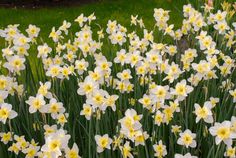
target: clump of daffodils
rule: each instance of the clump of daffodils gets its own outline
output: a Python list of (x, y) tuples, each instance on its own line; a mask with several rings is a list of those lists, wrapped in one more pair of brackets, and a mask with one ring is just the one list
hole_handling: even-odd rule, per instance
[[(72, 22), (64, 20), (61, 26), (54, 26), (48, 36), (49, 39), (44, 41), (40, 34), (41, 29), (31, 23), (25, 31), (20, 30), (18, 24), (10, 25), (0, 30), (0, 37), (4, 41), (1, 48), (0, 60), (0, 157), (57, 158), (104, 157), (122, 157), (126, 158), (141, 157), (165, 157), (186, 158), (209, 157), (236, 157), (236, 83), (235, 76), (236, 40), (235, 3), (225, 2), (216, 8), (210, 0), (197, 10), (191, 4), (183, 5), (183, 18), (182, 25), (178, 28), (170, 22), (170, 11), (159, 8), (154, 9), (154, 20), (153, 29), (148, 29), (140, 15), (131, 15), (131, 24), (129, 29), (113, 19), (108, 21), (106, 26), (97, 25), (95, 14), (87, 15), (81, 14)], [(70, 26), (76, 25), (76, 31)]]

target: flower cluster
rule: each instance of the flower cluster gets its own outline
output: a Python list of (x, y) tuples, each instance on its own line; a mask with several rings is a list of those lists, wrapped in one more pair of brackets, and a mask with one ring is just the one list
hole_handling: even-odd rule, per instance
[(49, 35), (50, 42), (45, 42), (40, 37), (40, 28), (30, 24), (24, 33), (18, 29), (19, 25), (9, 25), (5, 28), (0, 30), (0, 37), (4, 39), (6, 44), (2, 50), (0, 70), (0, 152), (13, 153), (19, 157), (60, 158), (100, 157), (122, 157), (126, 158), (141, 157), (165, 157), (186, 158), (209, 157), (236, 157), (236, 90), (235, 69), (236, 25), (234, 17), (235, 9), (230, 3), (224, 2), (221, 10), (215, 10), (210, 4), (205, 4), (199, 11), (190, 4), (183, 6), (183, 17), (182, 26), (177, 29), (169, 22), (170, 16), (168, 11), (161, 8), (154, 10), (155, 23), (153, 29), (149, 31), (145, 26), (142, 18), (137, 15), (131, 15), (131, 28), (136, 28), (131, 31), (114, 20), (109, 20), (104, 29), (99, 26), (99, 31), (93, 32), (96, 18), (94, 13), (88, 16), (81, 14), (74, 21), (78, 29), (74, 32), (71, 27), (72, 23), (64, 20), (61, 26), (53, 27)]

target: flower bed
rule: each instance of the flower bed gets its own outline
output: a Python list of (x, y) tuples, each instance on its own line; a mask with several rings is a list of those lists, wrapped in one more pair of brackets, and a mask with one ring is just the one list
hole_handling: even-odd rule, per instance
[[(205, 4), (199, 11), (193, 8), (190, 4), (183, 6), (183, 14), (184, 18), (181, 28), (174, 28), (174, 24), (168, 24), (169, 12), (161, 8), (154, 10), (155, 23), (152, 30), (147, 29), (142, 19), (137, 15), (131, 17), (132, 30), (130, 31), (116, 21), (109, 20), (105, 29), (96, 23), (96, 18), (94, 14), (87, 16), (82, 14), (75, 19), (73, 25), (77, 25), (78, 32), (70, 32), (71, 23), (65, 20), (59, 28), (53, 27), (49, 37), (53, 43), (45, 43), (40, 36), (40, 28), (30, 24), (26, 31), (20, 31), (17, 25), (10, 25), (0, 31), (0, 36), (5, 40), (5, 46), (2, 50), (0, 76), (0, 136), (1, 140), (0, 155), (7, 157), (36, 157), (49, 158), (66, 157), (70, 158), (81, 157), (174, 157), (178, 158), (215, 157), (235, 157), (236, 119), (235, 101), (236, 103), (235, 40), (236, 27), (233, 4), (228, 3), (222, 3), (222, 10), (216, 10), (209, 4)], [(100, 31), (92, 31), (96, 28)]]

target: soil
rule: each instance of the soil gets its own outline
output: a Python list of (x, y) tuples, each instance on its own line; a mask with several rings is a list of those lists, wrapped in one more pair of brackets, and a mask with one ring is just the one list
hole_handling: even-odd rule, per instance
[(57, 7), (64, 6), (62, 7), (69, 6), (79, 6), (85, 4), (87, 4), (98, 1), (100, 0), (0, 0), (0, 7), (13, 8), (35, 8), (52, 7)]

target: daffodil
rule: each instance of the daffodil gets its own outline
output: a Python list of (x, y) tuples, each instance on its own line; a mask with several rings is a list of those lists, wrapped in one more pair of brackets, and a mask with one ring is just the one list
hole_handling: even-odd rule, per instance
[(130, 142), (127, 141), (124, 145), (120, 147), (121, 152), (124, 158), (133, 158), (133, 156), (131, 152), (132, 148), (130, 146)]
[(8, 142), (13, 140), (13, 138), (11, 137), (13, 137), (11, 132), (3, 133), (4, 132), (0, 133), (1, 142), (5, 144), (9, 143)]
[(34, 25), (32, 25), (30, 24), (26, 30), (26, 31), (28, 34), (30, 38), (34, 38), (38, 37), (40, 30), (40, 28), (39, 28)]
[(193, 156), (189, 153), (184, 154), (186, 155), (179, 154), (175, 154), (174, 158), (199, 158), (197, 156)]
[(93, 91), (98, 88), (98, 83), (94, 81), (91, 77), (86, 77), (84, 81), (85, 82), (80, 82), (79, 85), (79, 89), (77, 91), (78, 94), (81, 95), (87, 95), (92, 94)]
[(233, 102), (236, 102), (236, 89), (234, 90), (230, 90), (229, 92), (230, 94), (233, 98)]
[(159, 158), (164, 157), (168, 154), (167, 153), (166, 147), (163, 143), (161, 139), (158, 143), (159, 144), (154, 144), (153, 147), (155, 152), (155, 156)]
[(210, 127), (209, 130), (212, 136), (215, 136), (215, 143), (218, 145), (219, 144), (223, 141), (226, 145), (231, 146), (232, 144), (232, 139), (236, 138), (236, 132), (235, 134), (232, 130), (231, 132), (231, 122), (229, 121), (224, 121), (221, 123), (215, 122), (214, 126)]
[(186, 131), (180, 133), (180, 135), (179, 133), (180, 137), (177, 141), (178, 144), (181, 145), (185, 146), (187, 149), (188, 147), (195, 148), (196, 146), (196, 141), (194, 139), (196, 138), (196, 134), (191, 132), (188, 128), (187, 130), (184, 130)]
[(78, 23), (79, 23), (80, 27), (82, 27), (87, 20), (87, 17), (84, 16), (84, 14), (81, 14), (81, 15), (77, 17), (74, 21)]
[(25, 69), (25, 64), (24, 66), (25, 58), (20, 57), (17, 55), (15, 55), (7, 58), (8, 62), (4, 63), (3, 67), (7, 68), (10, 72), (17, 73), (21, 72), (20, 71)]
[(78, 146), (74, 143), (72, 148), (71, 149), (67, 148), (65, 151), (66, 155), (66, 158), (81, 158), (79, 155), (79, 151)]
[(37, 47), (38, 53), (37, 57), (40, 58), (40, 57), (45, 58), (49, 55), (48, 54), (52, 51), (52, 47), (51, 49), (45, 42), (44, 45), (40, 45)]
[(49, 99), (52, 98), (52, 93), (49, 91), (51, 87), (51, 82), (47, 81), (49, 82), (45, 82), (44, 85), (41, 81), (40, 84), (40, 86), (38, 90), (38, 94), (43, 96)]
[(224, 154), (225, 157), (234, 158), (236, 155), (236, 147), (232, 147), (228, 146), (226, 149), (225, 153)]
[(53, 118), (55, 119), (57, 115), (57, 114), (62, 113), (66, 112), (65, 111), (65, 108), (64, 108), (62, 103), (60, 102), (56, 102), (58, 101), (54, 98), (51, 98), (49, 102), (49, 104), (46, 104), (42, 105), (41, 111), (44, 113), (50, 113), (52, 118)]
[(181, 132), (181, 126), (176, 125), (172, 125), (171, 128), (171, 132), (174, 132), (172, 133), (177, 134)]
[(43, 104), (44, 106), (46, 102), (45, 101), (43, 96), (42, 95), (38, 95), (35, 97), (30, 96), (29, 98), (26, 102), (30, 107), (29, 106), (29, 111), (30, 113), (34, 113), (38, 111), (43, 112), (42, 110)]
[(6, 122), (8, 118), (9, 120), (14, 118), (18, 115), (16, 111), (12, 110), (12, 105), (7, 103), (2, 103), (4, 104), (0, 104), (0, 120), (4, 125)]
[(194, 112), (197, 117), (196, 118), (196, 123), (197, 123), (201, 120), (199, 119), (203, 119), (206, 123), (213, 123), (213, 118), (211, 109), (212, 107), (211, 103), (210, 105), (209, 102), (205, 102), (203, 107), (202, 107), (198, 104), (194, 103), (196, 104), (194, 104), (195, 110)]
[(65, 150), (67, 148), (68, 140), (70, 139), (70, 135), (67, 135), (65, 131), (61, 129), (59, 130), (54, 133), (53, 133), (46, 137), (45, 142), (46, 143), (42, 146), (41, 151), (46, 152), (48, 152), (51, 157), (58, 157), (62, 155), (62, 150)]
[(30, 146), (23, 150), (22, 152), (27, 155), (24, 157), (29, 158), (34, 158), (37, 154), (38, 150), (39, 152), (40, 147), (39, 146), (35, 146), (31, 145)]
[(181, 101), (185, 99), (188, 95), (189, 93), (193, 91), (193, 87), (188, 85), (187, 84), (186, 80), (182, 80), (182, 81), (176, 84), (175, 89), (171, 89), (171, 94), (175, 95), (177, 98), (177, 100)]
[(88, 121), (89, 119), (90, 121), (93, 111), (93, 107), (92, 109), (91, 105), (87, 104), (83, 104), (83, 109), (80, 113), (80, 115), (84, 115)]
[(106, 134), (102, 136), (98, 135), (96, 135), (95, 138), (97, 146), (97, 152), (101, 153), (102, 152), (106, 149), (110, 149), (110, 144), (112, 143), (112, 139), (110, 138), (109, 138), (108, 134)]

